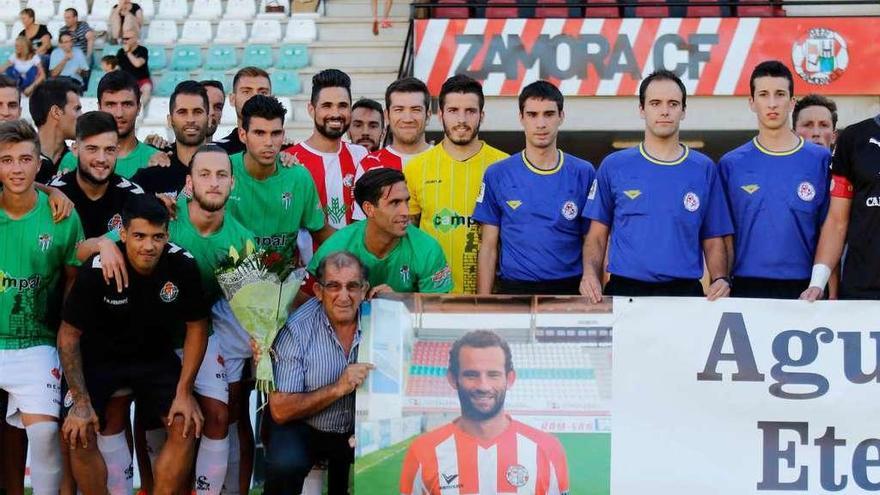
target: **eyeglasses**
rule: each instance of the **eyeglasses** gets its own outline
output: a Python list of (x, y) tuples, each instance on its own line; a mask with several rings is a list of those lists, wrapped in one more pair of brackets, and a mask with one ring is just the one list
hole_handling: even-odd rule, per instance
[[(333, 293), (337, 293), (341, 291), (343, 287), (343, 284), (336, 282), (330, 282), (326, 283), (317, 283), (320, 285), (328, 292)], [(348, 292), (359, 292), (363, 290), (365, 286), (365, 283), (360, 281), (353, 281), (345, 284), (344, 286)]]

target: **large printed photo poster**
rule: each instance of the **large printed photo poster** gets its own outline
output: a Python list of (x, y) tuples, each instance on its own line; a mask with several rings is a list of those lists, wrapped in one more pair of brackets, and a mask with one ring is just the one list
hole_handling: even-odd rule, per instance
[[(617, 298), (593, 307), (580, 298), (411, 296), (373, 300), (363, 314), (364, 337), (358, 359), (377, 366), (357, 395), (355, 492), (361, 494), (588, 494), (641, 495), (649, 493), (687, 495), (871, 493), (880, 491), (880, 399), (880, 304), (871, 301), (819, 302), (726, 299), (713, 302), (691, 298)], [(455, 346), (475, 331), (507, 343), (514, 375), (505, 374), (503, 354), (458, 352), (458, 371), (449, 373)], [(470, 437), (458, 417), (475, 418), (500, 406), (512, 425), (489, 441)], [(494, 378), (483, 372), (500, 367)]]

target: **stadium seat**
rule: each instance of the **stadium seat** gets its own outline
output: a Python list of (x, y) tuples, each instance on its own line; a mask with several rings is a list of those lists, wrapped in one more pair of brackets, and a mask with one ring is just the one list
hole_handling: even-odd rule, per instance
[(191, 79), (189, 71), (164, 71), (156, 85), (155, 94), (158, 96), (170, 96), (176, 86), (181, 82)]
[[(290, 4), (289, 0), (260, 0), (260, 2), (257, 14), (258, 17), (289, 17)], [(281, 5), (284, 9), (284, 13), (266, 13), (266, 7), (270, 5)]]
[(159, 0), (159, 6), (156, 18), (159, 19), (186, 19), (188, 12), (187, 0)]
[(12, 41), (13, 43), (15, 39), (24, 28), (22, 23), (20, 20), (16, 20), (12, 25), (9, 35), (11, 43)]
[(250, 43), (269, 44), (276, 44), (281, 40), (282, 34), (281, 26), (279, 21), (275, 19), (256, 19), (253, 23), (251, 32)]
[(303, 68), (309, 66), (309, 59), (308, 50), (305, 45), (282, 45), (279, 51), (278, 61), (275, 66), (278, 69), (287, 70)]
[(204, 67), (209, 70), (230, 70), (237, 66), (237, 62), (236, 51), (234, 47), (226, 45), (214, 45), (208, 49), (206, 60)]
[[(228, 125), (235, 126), (237, 123), (237, 116), (235, 108), (227, 102), (224, 106), (221, 118), (220, 125)], [(229, 88), (225, 88), (227, 93), (232, 92), (232, 88), (230, 84)], [(289, 114), (286, 120), (290, 121)]]
[(291, 18), (287, 25), (284, 40), (287, 43), (308, 43), (317, 39), (317, 29), (315, 21), (312, 19)]
[(290, 98), (282, 96), (276, 96), (276, 98), (286, 110), (286, 114), (285, 121), (294, 121), (294, 110)]
[(105, 44), (102, 50), (102, 56), (107, 56), (109, 55), (116, 56), (118, 52), (122, 45), (109, 44)]
[(176, 21), (172, 20), (155, 20), (150, 22), (146, 39), (143, 41), (147, 44), (154, 44), (167, 45), (175, 43), (177, 40), (178, 35)]
[(99, 83), (101, 79), (104, 75), (104, 72), (99, 69), (93, 69), (92, 73), (91, 73), (88, 86), (83, 96), (90, 97), (97, 97), (97, 88)]
[(49, 22), (55, 15), (55, 4), (54, 0), (27, 0), (27, 7), (33, 9), (35, 12), (35, 16), (36, 22), (41, 24)]
[(543, 0), (540, 4), (561, 4), (557, 7), (537, 7), (535, 10), (535, 17), (540, 18), (565, 18), (569, 17), (569, 9), (565, 0)]
[(166, 68), (168, 64), (165, 47), (152, 45), (147, 45), (146, 47), (148, 51), (148, 65), (151, 72), (161, 70)]
[[(785, 13), (781, 6), (775, 6), (766, 4), (765, 0), (738, 0), (738, 4), (736, 7), (736, 15), (739, 17), (761, 17), (784, 16)], [(763, 3), (763, 5), (754, 5), (759, 3)]]
[(64, 26), (64, 22), (54, 19), (46, 23), (47, 30), (48, 30), (52, 38), (53, 45), (57, 46), (58, 41), (59, 37), (59, 33), (60, 29)]
[(225, 19), (220, 21), (217, 27), (217, 34), (214, 40), (215, 43), (230, 44), (241, 44), (245, 42), (247, 38), (247, 28), (244, 20), (238, 19)]
[(287, 95), (285, 96), (296, 95), (302, 91), (302, 87), (299, 75), (296, 71), (283, 71), (277, 70), (270, 74), (273, 94), (277, 95)]
[(143, 0), (138, 2), (137, 2), (141, 7), (143, 12), (143, 16), (145, 20), (150, 20), (155, 17), (156, 12), (155, 5), (153, 0)]
[(179, 42), (190, 44), (207, 44), (213, 39), (211, 21), (205, 20), (197, 20), (187, 19), (183, 25), (181, 35)]
[(254, 18), (256, 15), (256, 6), (254, 0), (227, 0), (226, 5), (226, 10), (224, 16), (225, 19), (241, 19), (245, 20)]
[[(724, 11), (729, 11), (729, 7), (723, 7), (719, 5), (696, 5), (692, 6), (687, 6), (685, 16), (688, 17), (720, 17), (730, 15)], [(703, 2), (716, 2), (719, 0), (692, 0), (690, 1)]]
[(272, 48), (270, 45), (252, 44), (245, 48), (242, 60), (242, 66), (252, 66), (266, 69), (272, 66), (274, 61), (273, 59)]
[(7, 22), (11, 22), (18, 19), (21, 8), (21, 2), (18, 0), (0, 0), (0, 21)]
[(169, 137), (170, 129), (166, 126), (137, 126), (136, 131), (136, 136), (139, 140), (144, 141), (148, 136), (153, 135), (158, 135), (173, 141), (174, 138), (172, 134)]
[[(627, 7), (624, 9), (628, 12), (634, 12), (634, 17), (666, 17), (670, 16), (669, 7), (656, 5), (650, 6), (643, 6)], [(662, 3), (663, 0), (635, 0), (633, 3), (637, 4), (644, 3)]]
[(0, 45), (0, 60), (7, 60), (11, 56), (14, 51), (14, 46), (10, 44), (6, 45)]
[(222, 5), (220, 0), (194, 0), (192, 4), (192, 10), (189, 19), (194, 19), (213, 20), (218, 19), (223, 15)]
[[(93, 0), (90, 12), (89, 10), (88, 21), (91, 23), (97, 21), (107, 21), (110, 15), (113, 5), (117, 3), (115, 0)], [(84, 14), (80, 12), (80, 17), (83, 18)]]
[(144, 125), (166, 125), (170, 105), (169, 98), (165, 97), (153, 97), (150, 100), (144, 116)]
[[(514, 0), (487, 0), (487, 6), (485, 9), (485, 17), (490, 18), (516, 18), (520, 17), (519, 12), (519, 7), (509, 5), (513, 3), (518, 3)], [(502, 6), (491, 7), (493, 4), (502, 4)]]
[(6, 43), (8, 37), (7, 26), (5, 22), (0, 22), (0, 44), (5, 43)]
[(447, 7), (437, 8), (433, 9), (434, 17), (441, 18), (461, 18), (465, 19), (470, 17), (470, 9), (466, 6), (460, 6), (467, 3), (467, 0), (438, 0), (438, 5), (460, 5), (457, 7)]
[(226, 93), (230, 92), (229, 88), (233, 87), (232, 86), (233, 75), (222, 70), (204, 70), (199, 72), (196, 78), (198, 80), (216, 80), (222, 82)]
[[(87, 0), (60, 0), (57, 8), (56, 19), (63, 20), (64, 12), (67, 8), (72, 8), (76, 9), (80, 19), (86, 18), (89, 13)], [(57, 42), (57, 39), (53, 40)]]
[[(108, 24), (107, 20), (88, 20), (89, 24), (92, 29), (96, 32), (106, 32), (108, 29)], [(83, 19), (82, 15), (80, 18)]]
[(201, 50), (199, 46), (195, 45), (178, 45), (173, 48), (170, 66), (170, 70), (177, 71), (192, 71), (200, 67), (202, 63)]
[(90, 111), (94, 111), (98, 110), (98, 101), (96, 97), (90, 96), (84, 96), (81, 100), (81, 110), (83, 114)]

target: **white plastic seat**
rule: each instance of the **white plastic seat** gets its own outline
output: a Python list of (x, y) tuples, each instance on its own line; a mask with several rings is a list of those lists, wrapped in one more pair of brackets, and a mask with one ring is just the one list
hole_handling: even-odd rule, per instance
[(7, 22), (11, 22), (18, 19), (21, 8), (21, 4), (20, 0), (0, 0), (0, 21)]
[(284, 40), (287, 43), (307, 43), (317, 39), (317, 30), (315, 21), (312, 19), (292, 18), (287, 24)]
[(148, 44), (161, 44), (166, 45), (176, 43), (178, 35), (176, 22), (172, 20), (154, 20), (149, 24), (147, 36), (143, 43)]
[(0, 44), (5, 44), (8, 38), (7, 26), (5, 22), (0, 22)]
[[(237, 122), (237, 116), (235, 108), (227, 102), (224, 106), (223, 111), (221, 116), (220, 125), (236, 126)], [(229, 87), (226, 92), (230, 92), (233, 90)], [(290, 118), (289, 114), (285, 120), (289, 120)]]
[[(158, 135), (163, 137), (169, 140), (169, 128), (160, 126), (150, 126), (142, 125), (137, 127), (136, 132), (136, 136), (139, 140), (144, 141), (148, 136), (153, 135)], [(173, 140), (173, 136), (171, 136), (171, 140)]]
[[(117, 2), (114, 0), (94, 0), (88, 16), (89, 23), (100, 21), (108, 22), (112, 8)], [(82, 12), (79, 17), (83, 17)]]
[(220, 18), (223, 14), (221, 0), (194, 0), (192, 4), (192, 10), (189, 19), (201, 19), (212, 20)]
[(244, 20), (240, 19), (222, 19), (217, 26), (217, 34), (214, 40), (215, 43), (222, 44), (243, 44), (247, 39), (247, 28)]
[(286, 110), (285, 121), (290, 122), (294, 122), (294, 110), (290, 98), (276, 96), (276, 98)]
[(144, 118), (144, 124), (161, 126), (167, 124), (167, 117), (169, 113), (169, 108), (170, 102), (168, 97), (152, 97), (149, 102), (146, 114)]
[(49, 22), (55, 15), (55, 5), (54, 0), (28, 0), (27, 7), (34, 10), (36, 22), (41, 24)]
[(89, 21), (90, 27), (97, 33), (106, 32), (108, 29), (108, 21), (104, 20), (97, 20), (93, 21)]
[(155, 17), (156, 12), (155, 5), (153, 0), (141, 0), (137, 2), (141, 7), (143, 14), (144, 20), (149, 20)]
[(188, 11), (187, 0), (160, 0), (158, 10), (156, 17), (158, 19), (183, 19), (187, 17)]
[(65, 10), (68, 8), (72, 8), (76, 9), (78, 15), (81, 20), (88, 16), (88, 5), (86, 0), (60, 0), (57, 7), (56, 19), (63, 20)]
[(282, 37), (281, 23), (275, 19), (256, 19), (253, 23), (251, 32), (250, 43), (269, 44), (278, 43)]
[[(253, 19), (256, 15), (256, 6), (254, 0), (227, 0), (224, 18), (229, 19)], [(12, 0), (4, 0), (8, 2)]]
[(213, 36), (212, 35), (211, 22), (207, 20), (199, 20), (187, 19), (183, 25), (181, 35), (178, 41), (181, 43), (192, 44), (206, 44), (210, 42)]
[[(260, 2), (257, 13), (259, 17), (285, 17), (289, 16), (290, 6), (289, 0), (260, 0)], [(284, 7), (284, 13), (266, 13), (266, 5), (275, 5), (276, 3)]]
[(91, 111), (95, 111), (99, 109), (98, 101), (97, 98), (91, 97), (83, 97), (79, 100), (81, 101), (82, 113), (85, 113)]
[(46, 23), (47, 29), (52, 37), (52, 41), (53, 45), (57, 46), (59, 39), (59, 33), (60, 29), (64, 26), (64, 22), (60, 20), (54, 19)]
[(16, 20), (13, 24), (9, 34), (10, 41), (14, 43), (15, 39), (24, 28), (23, 24), (20, 20)]

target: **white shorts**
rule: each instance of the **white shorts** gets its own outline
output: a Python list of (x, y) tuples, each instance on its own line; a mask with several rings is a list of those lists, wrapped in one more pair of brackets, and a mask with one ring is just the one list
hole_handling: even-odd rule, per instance
[[(228, 404), (228, 393), (227, 374), (224, 362), (224, 358), (221, 352), (215, 335), (209, 336), (204, 357), (197, 374), (194, 385), (194, 392), (199, 395), (217, 400), (225, 404)], [(183, 359), (183, 350), (181, 349), (175, 351), (180, 358)]]
[(225, 360), (228, 383), (240, 382), (245, 360), (252, 357), (252, 351), (250, 345), (250, 337), (237, 321), (226, 299), (220, 299), (212, 308), (212, 328), (219, 344), (220, 351)]
[(62, 376), (57, 349), (51, 346), (44, 345), (22, 349), (0, 350), (0, 388), (9, 394), (7, 411), (5, 412), (6, 422), (11, 425), (22, 429), (21, 413), (46, 415), (58, 418), (61, 404), (61, 380)]

